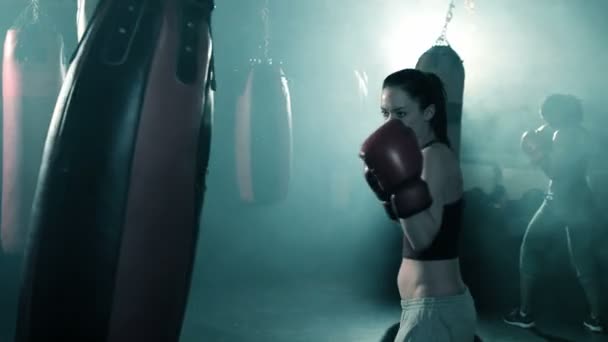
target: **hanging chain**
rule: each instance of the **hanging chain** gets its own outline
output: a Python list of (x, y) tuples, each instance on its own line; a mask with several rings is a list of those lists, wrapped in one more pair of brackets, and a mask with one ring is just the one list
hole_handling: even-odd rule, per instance
[(24, 19), (27, 20), (32, 23), (36, 23), (40, 18), (41, 14), (40, 4), (39, 4), (38, 0), (30, 0), (26, 8)]
[(440, 35), (435, 44), (436, 45), (449, 45), (449, 43), (447, 39), (447, 32), (448, 26), (451, 21), (453, 17), (453, 11), (455, 8), (455, 1), (451, 0), (449, 6), (444, 25), (442, 29), (441, 35)]
[[(447, 32), (448, 26), (451, 21), (453, 17), (453, 13), (455, 8), (455, 0), (451, 0), (449, 6), (444, 25), (441, 34), (434, 45), (441, 45), (445, 46), (449, 45), (447, 38)], [(465, 8), (473, 13), (475, 9), (475, 0), (464, 0)]]
[(34, 1), (32, 2), (33, 12), (33, 17), (34, 21), (38, 21), (41, 15), (41, 11), (39, 2), (38, 1)]
[(270, 34), (270, 19), (269, 0), (265, 0), (264, 8), (262, 9), (261, 14), (264, 33), (264, 39), (262, 48), (263, 52), (263, 58), (267, 61), (269, 60), (269, 56)]

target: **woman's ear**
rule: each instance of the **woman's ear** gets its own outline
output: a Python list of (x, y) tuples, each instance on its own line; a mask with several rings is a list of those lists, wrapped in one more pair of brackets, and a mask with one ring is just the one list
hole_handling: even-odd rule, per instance
[(434, 104), (430, 104), (432, 105), (427, 106), (423, 113), (423, 118), (427, 121), (429, 121), (433, 118), (435, 114), (436, 108)]

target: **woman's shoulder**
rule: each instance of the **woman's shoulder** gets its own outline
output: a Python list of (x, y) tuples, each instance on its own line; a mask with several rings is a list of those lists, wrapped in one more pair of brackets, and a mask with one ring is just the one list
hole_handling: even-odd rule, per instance
[(441, 179), (441, 182), (445, 188), (445, 196), (451, 200), (459, 197), (462, 193), (463, 182), (459, 159), (453, 150), (446, 145), (441, 143), (436, 143), (425, 148), (422, 151), (425, 167), (434, 169), (435, 177)]
[(458, 165), (458, 159), (456, 155), (452, 149), (445, 144), (438, 142), (425, 147), (422, 150), (423, 159), (431, 161), (434, 163), (438, 163), (444, 166), (454, 165)]

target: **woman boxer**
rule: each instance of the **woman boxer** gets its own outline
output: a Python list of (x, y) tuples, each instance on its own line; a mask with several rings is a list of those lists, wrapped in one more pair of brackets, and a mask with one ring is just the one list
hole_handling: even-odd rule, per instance
[(441, 81), (436, 75), (412, 69), (405, 69), (389, 75), (383, 82), (381, 102), (382, 113), (386, 122), (367, 139), (361, 149), (360, 155), (366, 166), (365, 174), (367, 181), (384, 205), (391, 218), (398, 221), (403, 231), (403, 257), (397, 281), (401, 299), (402, 312), (399, 330), (395, 341), (438, 341), (452, 342), (473, 341), (476, 327), (476, 313), (473, 300), (461, 277), (457, 248), (461, 229), (462, 202), (463, 188), (461, 171), (457, 157), (450, 148), (447, 133), (446, 95)]
[(523, 328), (530, 328), (536, 325), (531, 309), (531, 299), (532, 288), (538, 277), (542, 272), (547, 251), (546, 246), (553, 238), (566, 236), (571, 263), (574, 267), (580, 284), (586, 295), (591, 313), (582, 324), (591, 332), (602, 332), (604, 328), (600, 320), (600, 286), (593, 253), (596, 248), (593, 243), (597, 236), (595, 229), (599, 217), (587, 179), (587, 166), (589, 158), (588, 132), (581, 126), (583, 115), (582, 105), (575, 96), (561, 94), (553, 94), (546, 99), (541, 107), (541, 116), (545, 122), (540, 128), (524, 133), (520, 145), (532, 162), (542, 170), (550, 180), (545, 199), (529, 223), (523, 238), (520, 251), (520, 280), (521, 288), (520, 307), (514, 310), (504, 318), (505, 323)]

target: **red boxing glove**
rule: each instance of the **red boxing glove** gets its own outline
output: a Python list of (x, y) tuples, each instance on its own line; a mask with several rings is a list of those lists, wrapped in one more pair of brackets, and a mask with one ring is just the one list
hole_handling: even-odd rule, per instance
[(391, 195), (382, 190), (379, 184), (377, 179), (371, 172), (366, 165), (364, 173), (365, 178), (369, 186), (376, 195), (383, 205), (384, 209), (385, 209), (386, 213), (391, 220), (397, 220), (397, 217), (392, 207), (392, 204), (390, 200)]
[(360, 151), (360, 157), (368, 168), (370, 173), (374, 175), (381, 191), (386, 194), (391, 194), (391, 199), (395, 212), (399, 218), (407, 218), (429, 208), (432, 203), (432, 199), (427, 185), (421, 178), (423, 158), (414, 133), (411, 129), (398, 120), (392, 120), (388, 121), (375, 131), (363, 144)]
[(394, 193), (391, 199), (393, 209), (397, 216), (404, 219), (412, 216), (429, 208), (432, 204), (432, 199), (426, 182), (420, 178), (411, 181), (404, 185), (398, 191)]

